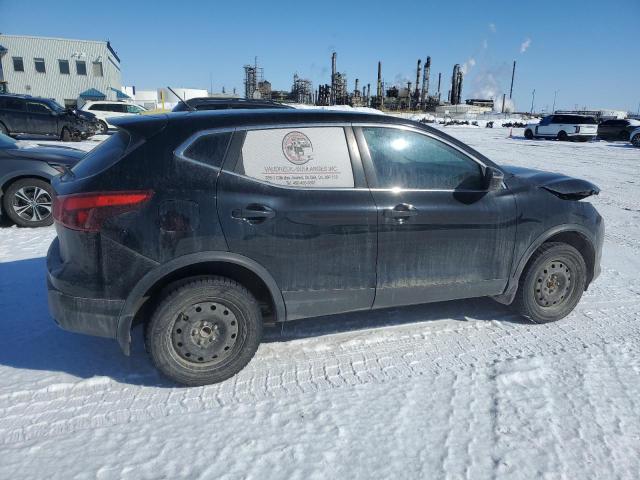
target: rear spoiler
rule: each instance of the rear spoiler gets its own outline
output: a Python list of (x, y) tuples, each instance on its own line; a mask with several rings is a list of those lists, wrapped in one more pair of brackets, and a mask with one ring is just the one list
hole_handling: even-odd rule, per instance
[(161, 114), (157, 115), (151, 115), (124, 117), (113, 117), (108, 119), (109, 123), (121, 129), (126, 131), (132, 135), (138, 137), (149, 138), (161, 132), (166, 126), (168, 122), (168, 116), (165, 114)]

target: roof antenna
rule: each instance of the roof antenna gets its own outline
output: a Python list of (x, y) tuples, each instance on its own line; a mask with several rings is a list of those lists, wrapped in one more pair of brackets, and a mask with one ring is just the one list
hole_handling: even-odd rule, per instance
[(196, 111), (196, 109), (181, 98), (171, 87), (167, 86), (168, 89), (177, 97), (179, 101), (185, 105), (189, 111)]

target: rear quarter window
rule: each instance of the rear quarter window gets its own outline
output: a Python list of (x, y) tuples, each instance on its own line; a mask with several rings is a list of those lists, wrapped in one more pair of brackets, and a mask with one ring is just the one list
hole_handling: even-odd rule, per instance
[(229, 131), (224, 133), (218, 133), (204, 134), (193, 141), (180, 155), (189, 159), (215, 167), (220, 168), (222, 164), (232, 134)]
[(85, 178), (96, 174), (108, 168), (116, 163), (122, 157), (130, 142), (130, 136), (127, 132), (120, 130), (92, 150), (77, 163), (71, 170), (77, 178)]

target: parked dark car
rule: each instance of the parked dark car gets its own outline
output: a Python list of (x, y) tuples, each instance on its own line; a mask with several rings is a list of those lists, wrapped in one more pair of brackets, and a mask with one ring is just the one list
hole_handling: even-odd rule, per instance
[(235, 98), (229, 99), (224, 99), (207, 97), (191, 98), (184, 103), (180, 102), (173, 108), (172, 112), (188, 111), (189, 109), (185, 103), (196, 110), (217, 110), (240, 109), (294, 109), (291, 106), (268, 100)]
[(125, 353), (129, 354), (131, 325), (144, 322), (147, 348), (158, 370), (179, 383), (196, 385), (222, 381), (242, 369), (258, 349), (264, 324), (331, 314), (489, 295), (537, 323), (557, 320), (570, 313), (599, 272), (604, 230), (602, 218), (590, 203), (581, 200), (600, 191), (591, 183), (559, 174), (497, 165), (474, 149), (434, 128), (395, 117), (357, 113), (284, 109), (222, 112), (192, 112), (114, 120), (120, 131), (88, 154), (71, 172), (54, 180), (57, 237), (48, 251), (48, 299), (51, 313), (60, 326), (73, 331), (117, 339)]
[(629, 141), (631, 132), (640, 126), (640, 121), (629, 119), (611, 119), (602, 121), (598, 126), (597, 133), (598, 138), (605, 140), (618, 140)]
[(98, 132), (102, 132), (102, 124), (101, 126), (100, 121), (96, 116), (96, 115), (90, 112), (78, 109), (73, 109), (72, 112), (78, 116), (83, 125), (81, 129), (81, 138), (87, 138), (94, 135)]
[(71, 110), (63, 108), (54, 100), (23, 95), (4, 95), (0, 96), (0, 133), (12, 136), (23, 134), (34, 135), (44, 135), (56, 137), (64, 141), (69, 141), (80, 138), (85, 138), (90, 135), (86, 123)]
[(53, 224), (52, 207), (53, 190), (50, 184), (51, 179), (74, 165), (78, 160), (84, 156), (85, 152), (62, 146), (22, 146), (12, 138), (0, 133), (0, 216), (6, 215), (16, 224), (23, 227), (38, 227)]

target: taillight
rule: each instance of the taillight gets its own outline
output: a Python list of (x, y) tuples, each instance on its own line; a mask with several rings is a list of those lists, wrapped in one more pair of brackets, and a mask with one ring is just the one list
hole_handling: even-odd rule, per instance
[(575, 126), (575, 133), (579, 133), (580, 131), (580, 126)]
[(110, 217), (138, 209), (153, 196), (153, 191), (120, 191), (116, 192), (103, 192), (85, 193), (54, 197), (53, 213), (54, 219), (59, 223), (71, 229), (92, 232), (96, 232), (100, 230), (104, 222)]

